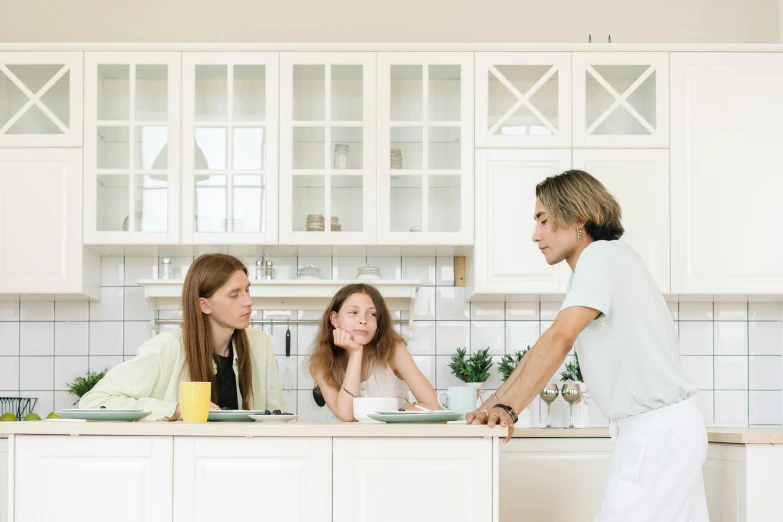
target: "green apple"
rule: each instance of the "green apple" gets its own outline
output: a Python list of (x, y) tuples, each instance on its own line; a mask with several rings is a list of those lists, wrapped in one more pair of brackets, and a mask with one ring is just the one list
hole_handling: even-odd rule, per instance
[(0, 417), (0, 422), (13, 422), (18, 421), (17, 417), (12, 413), (6, 413)]
[(35, 413), (29, 413), (28, 415), (24, 417), (24, 421), (39, 421), (42, 419)]
[(52, 412), (48, 414), (46, 418), (49, 419), (59, 419), (63, 418), (54, 412)]

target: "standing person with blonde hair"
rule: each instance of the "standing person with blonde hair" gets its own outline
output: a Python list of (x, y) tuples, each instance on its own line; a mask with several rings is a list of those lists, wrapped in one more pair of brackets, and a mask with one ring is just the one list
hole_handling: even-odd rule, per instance
[(237, 257), (221, 254), (203, 254), (189, 268), (184, 284), (182, 298), (183, 324), (181, 328), (161, 333), (142, 345), (136, 357), (115, 367), (80, 400), (80, 408), (105, 405), (110, 408), (136, 408), (152, 410), (151, 418), (179, 416), (179, 382), (211, 382), (211, 408), (277, 410), (285, 409), (274, 352), (265, 332), (249, 327), (253, 301), (249, 294), (250, 285), (245, 265)]
[(402, 337), (394, 331), (391, 314), (381, 294), (371, 285), (356, 283), (347, 285), (340, 289), (327, 306), (313, 344), (313, 353), (309, 360), (309, 370), (333, 415), (339, 420), (350, 422), (354, 420), (353, 399), (357, 397), (407, 397), (409, 388), (420, 404), (429, 409), (440, 410), (434, 388), (415, 364)]
[(531, 402), (563, 362), (572, 347), (576, 348), (586, 382), (598, 407), (609, 420), (614, 447), (607, 486), (596, 522), (708, 522), (708, 517), (702, 470), (708, 448), (705, 424), (691, 397), (697, 392), (681, 370), (677, 334), (668, 307), (641, 257), (626, 243), (619, 240), (623, 233), (620, 205), (600, 182), (584, 171), (570, 170), (539, 183), (536, 188), (535, 229), (532, 237), (550, 266), (565, 260), (572, 270), (564, 303), (552, 326), (542, 335), (499, 391), (476, 411), (466, 416), (468, 423), (508, 426), (511, 435), (517, 413)]

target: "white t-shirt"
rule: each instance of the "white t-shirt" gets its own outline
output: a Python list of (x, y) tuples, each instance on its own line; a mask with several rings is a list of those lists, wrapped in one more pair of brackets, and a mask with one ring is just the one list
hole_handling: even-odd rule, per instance
[(580, 255), (576, 268), (569, 281), (566, 297), (561, 309), (577, 306), (589, 307), (602, 312), (578, 336), (575, 346), (588, 390), (605, 417), (615, 419), (639, 414), (682, 401), (695, 394), (697, 390), (688, 380), (681, 369), (678, 337), (668, 308), (659, 289), (640, 256), (625, 241), (594, 241)]

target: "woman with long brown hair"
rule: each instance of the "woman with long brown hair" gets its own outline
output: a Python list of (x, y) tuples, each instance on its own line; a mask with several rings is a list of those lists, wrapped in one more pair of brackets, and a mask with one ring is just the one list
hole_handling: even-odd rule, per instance
[(183, 287), (182, 301), (183, 327), (161, 333), (140, 346), (136, 357), (115, 367), (89, 392), (82, 397), (79, 407), (104, 406), (112, 408), (137, 408), (151, 410), (150, 420), (179, 413), (179, 382), (211, 382), (212, 408), (271, 410), (284, 410), (285, 406), (274, 353), (268, 336), (262, 331), (249, 327), (253, 303), (249, 293), (250, 286), (245, 265), (233, 256), (221, 254), (204, 254), (195, 260), (189, 269)]
[(402, 337), (394, 331), (391, 314), (378, 290), (370, 285), (357, 283), (347, 285), (337, 292), (325, 310), (313, 346), (313, 352), (309, 361), (309, 370), (332, 413), (340, 420), (349, 422), (354, 420), (353, 399), (357, 397), (407, 397), (409, 389), (422, 406), (432, 409), (440, 409), (434, 388), (415, 364)]

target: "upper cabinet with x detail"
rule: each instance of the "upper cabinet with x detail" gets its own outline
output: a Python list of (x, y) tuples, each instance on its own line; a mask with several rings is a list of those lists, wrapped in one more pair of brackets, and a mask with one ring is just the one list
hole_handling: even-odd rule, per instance
[(475, 53), (476, 126), (475, 137), (477, 148), (570, 148), (572, 131), (571, 108), (571, 53), (534, 53), (499, 52), (495, 53)]
[(669, 148), (669, 53), (642, 53), (608, 52), (604, 53), (573, 53), (573, 148)]
[(0, 147), (81, 147), (83, 136), (82, 130), (83, 94), (83, 52), (1, 52), (0, 57)]

